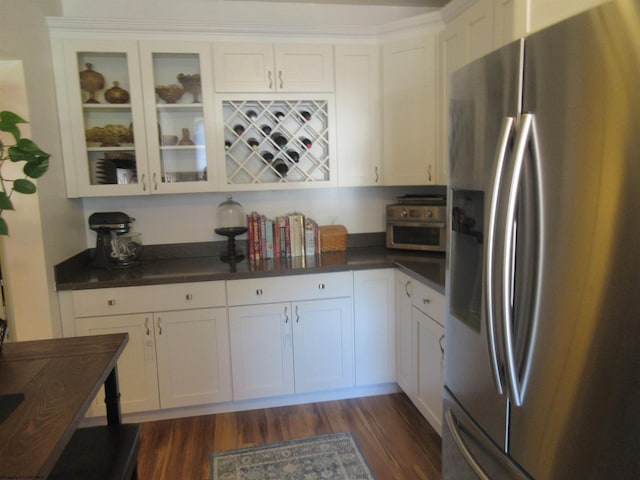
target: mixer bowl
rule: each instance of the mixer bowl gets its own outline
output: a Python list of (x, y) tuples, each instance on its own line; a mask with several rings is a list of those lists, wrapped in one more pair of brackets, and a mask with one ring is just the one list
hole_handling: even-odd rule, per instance
[(122, 234), (117, 234), (113, 231), (109, 238), (105, 242), (105, 247), (110, 260), (118, 268), (128, 267), (137, 264), (142, 252), (142, 235), (137, 232), (130, 232)]

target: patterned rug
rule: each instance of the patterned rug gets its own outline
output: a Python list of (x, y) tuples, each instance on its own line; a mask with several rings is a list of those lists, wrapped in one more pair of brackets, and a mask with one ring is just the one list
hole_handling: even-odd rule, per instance
[(211, 455), (211, 480), (376, 480), (355, 441), (350, 433), (341, 433), (241, 449), (224, 452), (216, 452)]

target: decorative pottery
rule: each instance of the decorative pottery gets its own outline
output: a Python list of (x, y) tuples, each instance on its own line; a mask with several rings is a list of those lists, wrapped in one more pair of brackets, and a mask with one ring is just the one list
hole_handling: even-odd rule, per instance
[(177, 84), (173, 84), (165, 86), (156, 86), (155, 91), (159, 97), (167, 103), (173, 104), (177, 102), (183, 96), (185, 89)]
[(113, 81), (113, 87), (105, 91), (104, 96), (107, 102), (114, 104), (125, 104), (129, 102), (130, 98), (129, 93), (125, 90), (120, 87), (118, 81)]
[(100, 103), (95, 97), (96, 92), (104, 88), (105, 84), (104, 76), (101, 74), (93, 70), (93, 66), (90, 62), (85, 64), (86, 70), (79, 72), (81, 89), (89, 94), (89, 99), (84, 103)]
[(194, 145), (194, 143), (191, 139), (190, 137), (190, 133), (188, 128), (182, 128), (182, 137), (179, 142), (178, 144), (181, 145)]
[(201, 85), (201, 81), (200, 74), (186, 75), (182, 73), (177, 75), (177, 79), (183, 86), (186, 91), (190, 92), (193, 96), (193, 103), (200, 103)]

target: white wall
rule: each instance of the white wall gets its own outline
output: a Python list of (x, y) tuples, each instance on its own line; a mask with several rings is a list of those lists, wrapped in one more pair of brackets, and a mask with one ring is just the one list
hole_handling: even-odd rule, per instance
[[(348, 233), (367, 233), (384, 231), (384, 205), (397, 201), (395, 197), (403, 194), (431, 191), (429, 187), (362, 187), (285, 191), (239, 192), (233, 194), (233, 199), (243, 206), (246, 214), (254, 210), (271, 217), (297, 211), (311, 217), (321, 225), (335, 223), (346, 225)], [(161, 195), (144, 197), (88, 198), (84, 200), (85, 224), (88, 240), (87, 247), (94, 247), (96, 234), (88, 228), (87, 218), (96, 211), (121, 211), (135, 218), (133, 230), (142, 233), (143, 244), (154, 244), (213, 241), (225, 239), (215, 234), (217, 206), (226, 199), (226, 193), (175, 195)]]
[[(57, 122), (57, 113), (47, 26), (44, 17), (61, 14), (59, 1), (19, 0), (0, 0), (0, 58), (20, 61), (24, 77), (11, 87), (14, 94), (10, 92), (0, 102), (0, 110), (14, 108), (29, 121), (28, 134), (44, 150), (52, 154), (50, 170), (38, 183), (37, 195), (15, 197), (16, 212), (8, 212), (5, 217), (9, 223), (10, 237), (2, 240), (2, 249), (5, 266), (4, 274), (9, 295), (9, 309), (14, 328), (12, 338), (20, 340), (51, 337), (59, 334), (59, 318), (53, 271), (55, 264), (84, 248), (85, 242), (81, 201), (67, 200), (64, 186), (62, 159)], [(9, 81), (0, 79), (0, 84), (7, 86)], [(7, 74), (15, 82), (16, 74)]]

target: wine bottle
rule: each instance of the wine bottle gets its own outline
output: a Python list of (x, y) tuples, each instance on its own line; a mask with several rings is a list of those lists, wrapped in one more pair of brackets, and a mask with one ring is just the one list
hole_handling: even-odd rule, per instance
[(249, 110), (246, 114), (246, 115), (251, 122), (255, 122), (255, 121), (257, 118), (257, 114), (255, 111), (251, 110)]
[(236, 134), (236, 135), (240, 136), (244, 133), (245, 129), (243, 125), (239, 124), (238, 124), (234, 126), (233, 129)]
[(303, 145), (308, 149), (309, 149), (312, 147), (312, 143), (310, 139), (306, 138), (303, 138), (300, 140)]
[(250, 138), (247, 142), (248, 144), (254, 151), (258, 149), (259, 143), (255, 138)]
[(299, 161), (299, 153), (293, 150), (287, 150), (286, 153), (287, 155), (293, 162), (298, 163)]
[(272, 130), (270, 126), (265, 124), (260, 127), (261, 130), (265, 136), (269, 136), (271, 134)]
[(231, 143), (231, 142), (227, 140), (226, 139), (224, 143), (225, 149), (225, 150), (229, 150), (230, 149), (232, 144)]
[(286, 177), (289, 168), (286, 162), (281, 158), (275, 158), (277, 159), (273, 161), (272, 166), (275, 170), (278, 175), (283, 178)]
[(301, 117), (302, 117), (304, 121), (308, 121), (311, 119), (311, 115), (310, 112), (306, 111), (300, 111), (299, 113)]
[(263, 151), (260, 155), (262, 159), (265, 163), (270, 164), (273, 162), (273, 158), (274, 158), (273, 154), (267, 151)]
[(282, 150), (284, 150), (286, 146), (287, 142), (287, 139), (282, 134), (278, 132), (274, 132), (271, 136), (271, 140)]
[(276, 120), (277, 121), (279, 122), (283, 120), (285, 116), (283, 112), (278, 111), (274, 113)]

